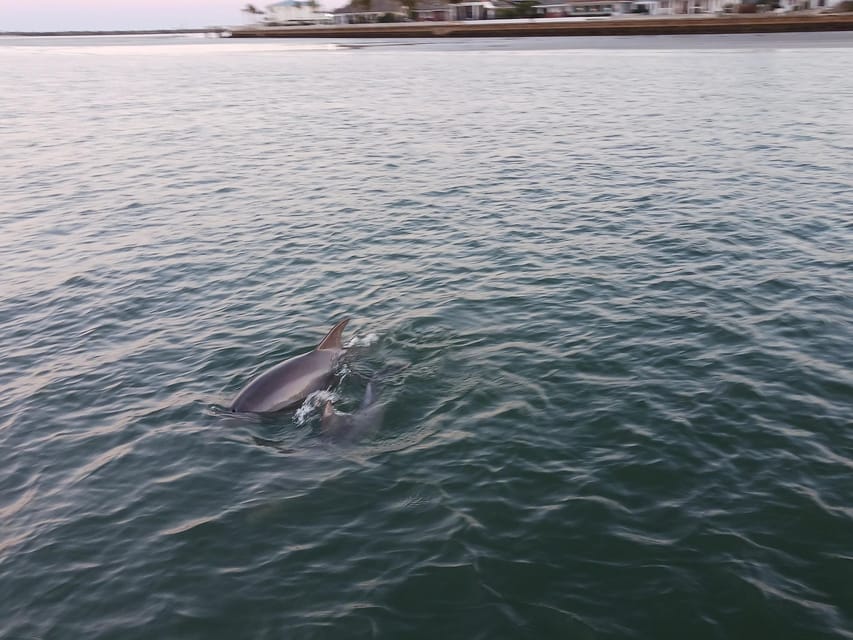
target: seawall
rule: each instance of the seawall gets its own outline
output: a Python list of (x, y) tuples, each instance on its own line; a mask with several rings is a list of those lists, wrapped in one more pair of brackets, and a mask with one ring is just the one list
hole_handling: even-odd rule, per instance
[(471, 37), (566, 36), (605, 36), (704, 34), (770, 33), (829, 31), (853, 31), (853, 13), (840, 14), (792, 16), (768, 15), (732, 15), (708, 17), (614, 18), (571, 21), (539, 19), (534, 20), (450, 22), (417, 22), (346, 25), (321, 25), (274, 27), (253, 26), (236, 28), (231, 31), (232, 38), (394, 38)]

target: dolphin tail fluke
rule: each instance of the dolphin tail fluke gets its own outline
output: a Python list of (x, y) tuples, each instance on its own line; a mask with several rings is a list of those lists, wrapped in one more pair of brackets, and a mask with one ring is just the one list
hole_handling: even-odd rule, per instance
[(338, 350), (342, 349), (342, 333), (344, 329), (349, 321), (349, 318), (345, 318), (335, 325), (317, 346), (317, 350), (327, 349), (334, 350)]

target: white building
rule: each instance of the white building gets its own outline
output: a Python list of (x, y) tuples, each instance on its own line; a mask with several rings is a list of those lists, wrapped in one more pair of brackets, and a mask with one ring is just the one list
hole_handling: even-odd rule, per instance
[(281, 0), (266, 7), (264, 22), (271, 25), (304, 24), (322, 23), (331, 20), (327, 14), (318, 12), (318, 5), (316, 0)]
[[(713, 14), (723, 12), (725, 4), (737, 4), (743, 0), (554, 0), (546, 1), (536, 7), (538, 16), (548, 18), (591, 16), (626, 16), (630, 14), (663, 15), (696, 14)], [(809, 1), (807, 0), (779, 0), (783, 2)]]
[(350, 24), (371, 23), (387, 21), (403, 22), (409, 20), (409, 12), (400, 0), (354, 0), (348, 4), (334, 11), (334, 23), (339, 24)]
[[(712, 14), (723, 13), (725, 5), (734, 5), (739, 4), (742, 0), (657, 0), (654, 6), (650, 6), (650, 13), (657, 15), (705, 14)], [(651, 3), (642, 1), (637, 4), (642, 4), (651, 5)]]
[(547, 18), (577, 17), (584, 16), (618, 16), (630, 13), (634, 4), (632, 0), (568, 0), (561, 2), (553, 2), (537, 5), (537, 16)]

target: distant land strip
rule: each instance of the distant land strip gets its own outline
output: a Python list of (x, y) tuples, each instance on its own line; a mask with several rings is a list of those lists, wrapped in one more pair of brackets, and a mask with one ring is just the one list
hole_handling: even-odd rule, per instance
[(37, 37), (60, 36), (114, 36), (137, 35), (161, 35), (198, 34), (221, 34), (230, 30), (223, 27), (205, 27), (206, 28), (170, 29), (128, 30), (84, 30), (62, 31), (0, 31), (0, 36), (11, 37), (19, 37), (30, 36)]
[(235, 27), (230, 30), (230, 37), (239, 38), (386, 38), (469, 37), (570, 36), (620, 36), (643, 35), (775, 33), (833, 31), (853, 31), (853, 13), (839, 14), (792, 16), (768, 15), (729, 15), (710, 17), (679, 17), (619, 19), (607, 18), (579, 21), (564, 21), (547, 19), (500, 21), (379, 23), (348, 25), (315, 25), (276, 27), (257, 26)]

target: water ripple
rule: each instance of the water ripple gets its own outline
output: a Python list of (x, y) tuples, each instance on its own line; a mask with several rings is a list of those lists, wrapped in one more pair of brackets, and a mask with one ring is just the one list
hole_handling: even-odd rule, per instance
[[(405, 47), (211, 42), (2, 44), (0, 57), (11, 61), (0, 87), (28, 110), (5, 109), (0, 255), (6, 266), (0, 291), (0, 442), (4, 456), (0, 471), (0, 636), (54, 638), (500, 637), (659, 638), (682, 637), (852, 638), (849, 478), (853, 463), (850, 411), (853, 394), (850, 175), (853, 130), (846, 110), (827, 108), (853, 99), (848, 44), (829, 34), (761, 39), (624, 40), (417, 42)], [(317, 343), (334, 320), (347, 314), (353, 357), (330, 395), (343, 411), (357, 408), (370, 375), (395, 362), (410, 366), (382, 381), (385, 420), (374, 436), (346, 445), (324, 441), (317, 413), (238, 417), (225, 408), (250, 376)]]

